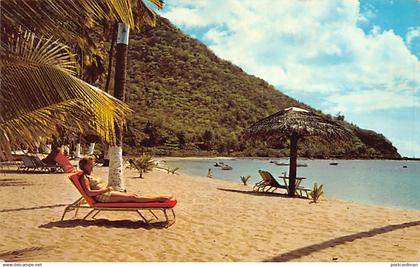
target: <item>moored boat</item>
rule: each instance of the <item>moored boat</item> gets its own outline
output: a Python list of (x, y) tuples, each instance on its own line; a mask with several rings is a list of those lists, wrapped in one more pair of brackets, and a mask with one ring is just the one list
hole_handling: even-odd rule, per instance
[(229, 165), (226, 164), (220, 167), (222, 168), (220, 169), (225, 170), (232, 170), (233, 168)]
[(275, 162), (274, 161), (275, 165), (282, 166), (288, 166), (289, 164), (290, 163), (280, 162)]

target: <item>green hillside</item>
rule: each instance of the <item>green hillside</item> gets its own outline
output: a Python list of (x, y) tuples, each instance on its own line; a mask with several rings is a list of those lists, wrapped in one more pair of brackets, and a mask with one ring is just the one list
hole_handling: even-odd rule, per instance
[[(128, 76), (126, 100), (135, 111), (130, 119), (125, 136), (126, 152), (136, 154), (146, 150), (156, 154), (177, 155), (225, 155), (248, 156), (282, 156), (288, 154), (287, 143), (280, 144), (246, 143), (241, 137), (244, 129), (259, 119), (287, 107), (296, 106), (308, 109), (312, 108), (285, 95), (263, 80), (246, 73), (240, 68), (227, 61), (220, 59), (201, 42), (185, 35), (164, 18), (159, 18), (156, 28), (145, 28), (140, 32), (131, 34), (128, 61)], [(343, 126), (353, 130), (355, 134), (352, 142), (332, 147), (325, 143), (303, 144), (300, 148), (300, 155), (311, 157), (384, 157), (389, 158), (400, 157), (394, 147), (382, 136), (342, 122)]]

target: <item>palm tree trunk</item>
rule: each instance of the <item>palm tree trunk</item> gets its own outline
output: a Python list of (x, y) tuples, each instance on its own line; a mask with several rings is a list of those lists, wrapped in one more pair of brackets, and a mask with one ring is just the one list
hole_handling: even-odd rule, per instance
[(289, 180), (289, 191), (288, 195), (291, 197), (294, 197), (296, 188), (295, 187), (296, 183), (297, 165), (297, 146), (298, 136), (296, 132), (293, 132), (290, 138), (290, 151)]
[(81, 158), (81, 135), (80, 133), (77, 139), (77, 142), (75, 148), (74, 158), (78, 159)]
[(118, 23), (115, 23), (114, 27), (113, 25), (112, 36), (111, 44), (110, 48), (109, 53), (108, 59), (109, 58), (108, 66), (108, 70), (106, 83), (104, 89), (105, 92), (109, 93), (109, 86), (111, 78), (112, 73), (112, 69), (113, 53), (116, 36), (116, 33), (115, 33), (118, 29)]
[[(128, 49), (129, 29), (128, 25), (119, 22), (118, 27), (116, 55), (115, 77), (114, 90), (114, 96), (118, 99), (124, 101), (125, 92), (126, 76), (127, 55)], [(115, 190), (124, 191), (123, 178), (123, 161), (122, 157), (123, 131), (123, 125), (115, 123), (115, 130), (117, 141), (116, 145), (109, 147), (109, 155), (110, 161), (108, 182), (109, 186), (113, 186)]]
[(89, 144), (88, 153), (86, 154), (90, 155), (93, 155), (94, 154), (95, 142), (93, 142)]
[[(112, 35), (110, 48), (108, 56), (108, 69), (106, 83), (104, 89), (104, 91), (108, 93), (110, 92), (109, 87), (112, 74), (112, 70), (113, 56), (114, 49), (118, 28), (118, 23), (114, 23), (112, 30)], [(108, 145), (105, 144), (103, 149), (104, 161), (103, 165), (101, 166), (109, 166)]]
[(77, 158), (81, 158), (81, 144), (79, 141), (76, 145), (74, 157)]

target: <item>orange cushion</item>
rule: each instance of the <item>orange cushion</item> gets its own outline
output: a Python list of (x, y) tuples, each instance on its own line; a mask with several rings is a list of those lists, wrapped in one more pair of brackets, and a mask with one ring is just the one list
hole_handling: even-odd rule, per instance
[(64, 171), (68, 173), (72, 172), (76, 169), (75, 168), (64, 154), (60, 153), (58, 153), (54, 159), (61, 168), (63, 168)]
[(80, 182), (80, 178), (83, 174), (83, 171), (80, 171), (75, 174), (71, 175), (69, 178), (78, 190), (79, 192), (87, 202), (88, 202), (89, 206), (93, 206), (95, 203), (95, 199), (89, 196), (88, 196), (81, 184)]
[(93, 208), (98, 207), (126, 208), (172, 208), (177, 204), (177, 200), (170, 200), (163, 202), (147, 202), (143, 203), (135, 202), (110, 202), (104, 203), (96, 202), (94, 198), (88, 196), (80, 182), (80, 178), (83, 174), (83, 171), (79, 171), (79, 172), (70, 176), (69, 178), (76, 187), (85, 200), (88, 202), (89, 206)]
[(94, 204), (93, 207), (100, 207), (125, 208), (129, 207), (136, 208), (170, 208), (174, 207), (177, 203), (177, 200), (167, 200), (169, 201), (161, 202), (148, 202), (144, 203), (134, 202), (120, 202), (116, 203), (112, 202), (102, 203), (99, 202)]

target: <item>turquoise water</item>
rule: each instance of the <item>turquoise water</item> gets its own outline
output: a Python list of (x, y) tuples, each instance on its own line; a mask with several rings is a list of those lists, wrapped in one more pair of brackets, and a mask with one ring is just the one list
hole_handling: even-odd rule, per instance
[[(420, 210), (420, 161), (368, 160), (337, 160), (338, 166), (328, 165), (332, 160), (299, 160), (298, 163), (306, 163), (309, 167), (299, 167), (296, 175), (307, 177), (301, 184), (312, 189), (314, 183), (324, 184), (324, 192), (328, 197), (357, 202), (385, 206)], [(237, 159), (233, 160), (205, 159), (196, 160), (170, 160), (166, 164), (172, 167), (180, 167), (179, 171), (189, 175), (206, 176), (210, 167), (214, 178), (237, 183), (241, 183), (240, 176), (252, 176), (248, 183), (253, 184), (261, 180), (257, 170), (269, 170), (276, 178), (284, 172), (288, 172), (288, 166), (279, 166), (269, 162), (269, 160), (261, 160)], [(233, 170), (222, 170), (212, 164), (222, 161), (233, 167)], [(282, 162), (288, 162), (288, 159), (273, 159)]]

